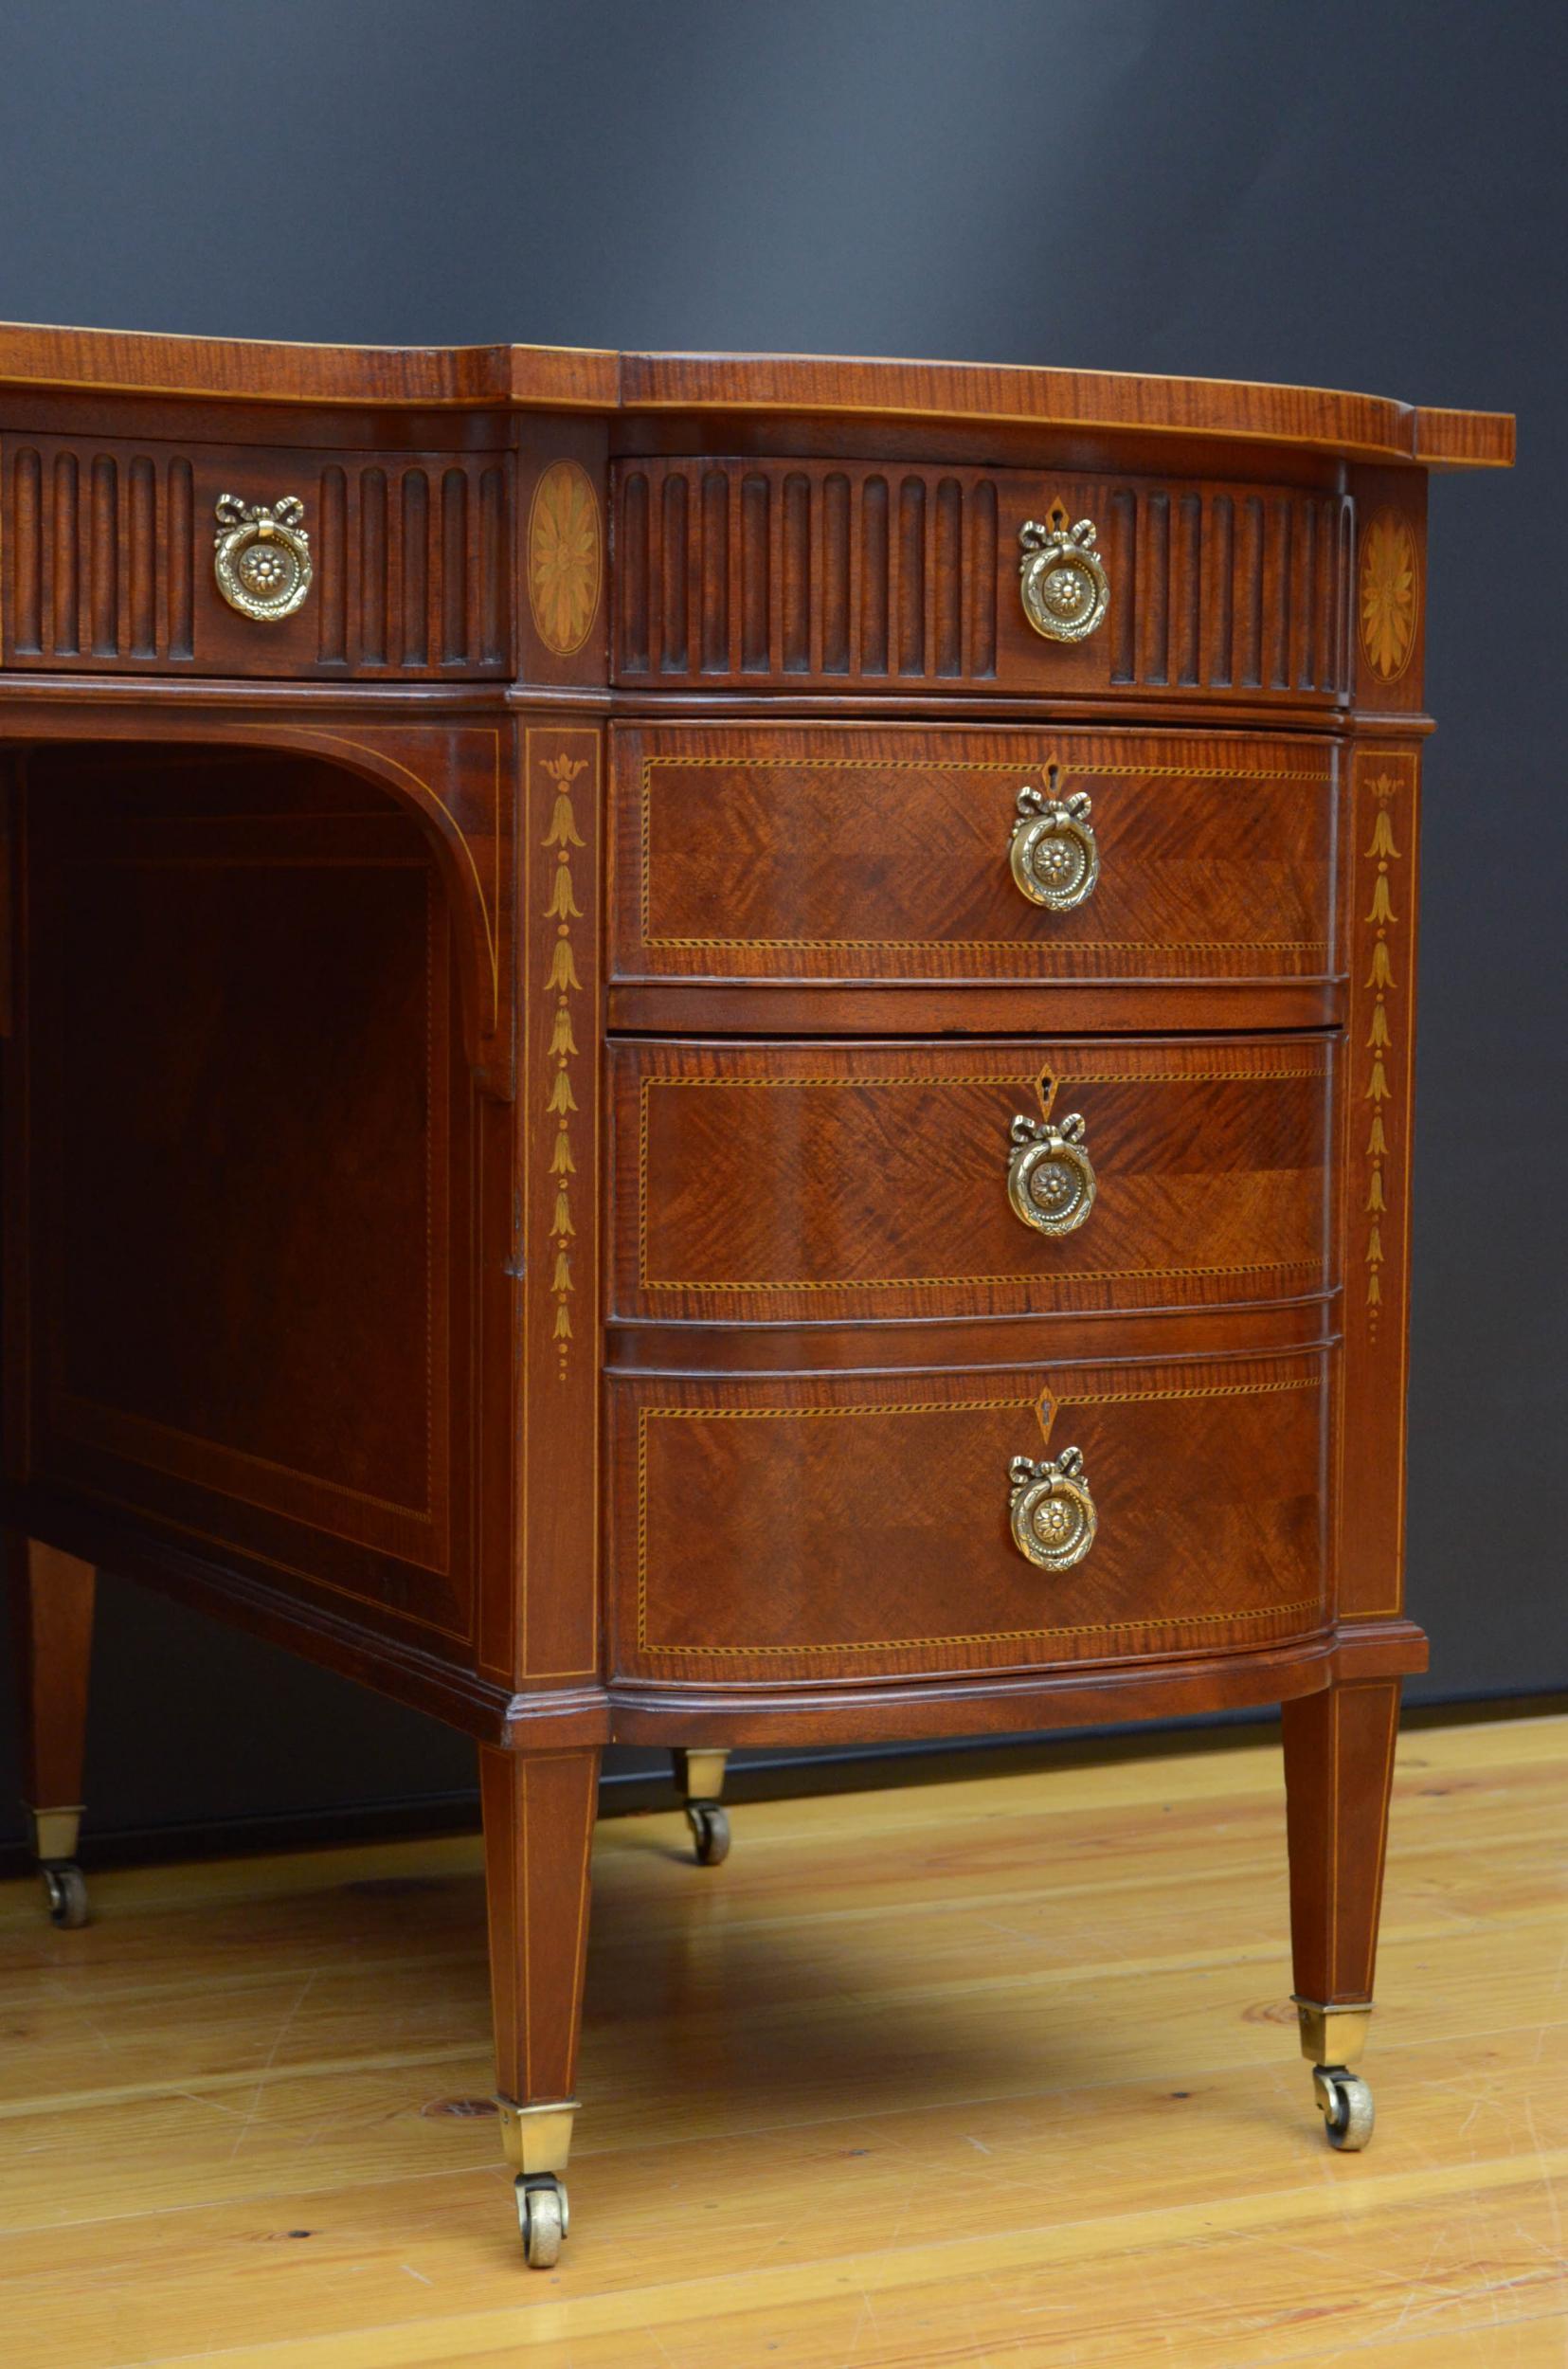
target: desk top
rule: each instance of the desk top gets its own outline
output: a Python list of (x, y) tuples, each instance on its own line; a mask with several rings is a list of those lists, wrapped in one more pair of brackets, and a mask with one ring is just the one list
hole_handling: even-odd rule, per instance
[(333, 346), (0, 324), (0, 386), (242, 402), (428, 409), (519, 408), (597, 413), (789, 413), (949, 421), (1264, 441), (1369, 460), (1433, 467), (1508, 466), (1514, 458), (1514, 422), (1510, 415), (1418, 406), (1358, 393), (1227, 380), (1163, 377), (986, 364), (820, 356), (635, 353), (523, 345), (422, 348)]

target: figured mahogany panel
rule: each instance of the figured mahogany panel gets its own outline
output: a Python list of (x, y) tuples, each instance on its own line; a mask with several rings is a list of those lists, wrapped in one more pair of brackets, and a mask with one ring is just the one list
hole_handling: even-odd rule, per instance
[[(862, 1044), (631, 1041), (615, 1046), (615, 1314), (640, 1318), (784, 1321), (1175, 1308), (1301, 1297), (1328, 1288), (1327, 1195), (1334, 1039), (996, 1040)], [(1082, 1116), (1096, 1192), (1084, 1222), (1068, 1235), (1045, 1236), (1015, 1214), (1007, 1192), (1013, 1118), (1037, 1119)]]
[(468, 1256), (474, 1100), (459, 1032), (452, 931), (434, 858), (419, 829), (365, 783), (308, 759), (91, 750), (34, 757), (29, 768), (31, 1088), (26, 1132), (31, 1180), (33, 1476), (261, 1564), (275, 1583), (321, 1591), (460, 1646), (472, 1630)]
[[(655, 979), (1281, 981), (1320, 978), (1333, 970), (1336, 761), (1330, 746), (1301, 738), (1036, 727), (994, 732), (945, 727), (738, 726), (620, 724), (613, 728), (612, 978)], [(1078, 907), (1060, 913), (1030, 902), (1012, 877), (1008, 846), (1022, 787), (1060, 799), (1087, 793), (1100, 856), (1099, 883)]]
[[(629, 686), (683, 688), (769, 683), (778, 688), (959, 689), (1079, 696), (1117, 687), (1331, 704), (1348, 688), (1352, 510), (1343, 495), (1299, 487), (1052, 475), (1033, 471), (842, 461), (695, 458), (624, 459), (613, 470), (618, 542), (616, 680)], [(1019, 531), (1027, 520), (1070, 524), (1092, 519), (1111, 586), (1105, 625), (1076, 644), (1045, 640), (1028, 624), (1018, 596)]]
[[(0, 453), (4, 662), (13, 667), (301, 678), (506, 676), (511, 670), (511, 462), (507, 453), (382, 454), (278, 448), (9, 435)], [(303, 499), (315, 580), (302, 606), (287, 619), (259, 623), (230, 608), (213, 580), (215, 506), (221, 494), (273, 505), (291, 493)]]
[[(1263, 1645), (1315, 1631), (1325, 1620), (1325, 1352), (1278, 1357), (830, 1378), (619, 1382), (611, 1384), (615, 1666), (620, 1674), (731, 1684), (984, 1670)], [(1025, 1560), (1010, 1534), (1011, 1459), (1042, 1455), (1041, 1393), (1054, 1403), (1048, 1452), (1079, 1447), (1099, 1519), (1093, 1546), (1075, 1567), (1053, 1574)]]

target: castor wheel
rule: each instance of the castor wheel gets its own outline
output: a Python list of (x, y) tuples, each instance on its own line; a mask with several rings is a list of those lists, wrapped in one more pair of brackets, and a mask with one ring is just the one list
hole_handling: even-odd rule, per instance
[(1315, 2067), (1313, 2071), (1314, 2098), (1324, 2117), (1328, 2143), (1339, 2151), (1354, 2152), (1363, 2150), (1372, 2138), (1375, 2117), (1373, 2092), (1365, 2080), (1341, 2067)]
[(731, 1841), (728, 1817), (719, 1799), (724, 1783), (729, 1755), (728, 1749), (709, 1746), (676, 1748), (672, 1755), (676, 1780), (684, 1796), (684, 1806), (694, 1847), (694, 1857), (700, 1866), (717, 1866), (727, 1858)]
[(726, 1810), (717, 1801), (694, 1801), (687, 1804), (686, 1815), (693, 1835), (695, 1857), (700, 1865), (716, 1867), (727, 1858), (730, 1846), (730, 1831)]
[(49, 1861), (42, 1863), (41, 1872), (48, 1912), (52, 1925), (61, 1929), (75, 1930), (85, 1926), (89, 1920), (87, 1893), (82, 1872), (75, 1861)]
[(551, 2268), (558, 2262), (561, 2247), (568, 2232), (569, 2216), (567, 2191), (562, 2181), (552, 2175), (520, 2177), (514, 2181), (520, 2237), (529, 2268)]

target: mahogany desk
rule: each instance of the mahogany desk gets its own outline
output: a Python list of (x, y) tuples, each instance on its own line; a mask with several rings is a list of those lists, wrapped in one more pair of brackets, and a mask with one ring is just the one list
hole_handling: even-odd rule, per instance
[(75, 1849), (95, 1565), (131, 1574), (460, 1727), (480, 1747), (500, 2104), (529, 2260), (552, 2262), (562, 2234), (599, 1751), (615, 1739), (683, 1755), (699, 1857), (723, 1856), (722, 1757), (730, 1745), (941, 1737), (1283, 1702), (1296, 1998), (1330, 2139), (1364, 2143), (1372, 2099), (1361, 2078), (1400, 1675), (1423, 1663), (1400, 1583), (1417, 801), (1428, 472), (1510, 461), (1511, 421), (1316, 390), (967, 366), (493, 348), (446, 352), (317, 349), (16, 328), (0, 332), (0, 758), (6, 778), (5, 1514), (26, 1700), (27, 1796), (56, 1920), (86, 1914)]

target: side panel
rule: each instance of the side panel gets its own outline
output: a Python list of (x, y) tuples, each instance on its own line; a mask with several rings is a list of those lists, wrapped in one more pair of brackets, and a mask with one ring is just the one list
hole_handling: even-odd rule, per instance
[(476, 1401), (469, 1286), (476, 1092), (462, 1050), (450, 916), (424, 834), (365, 782), (320, 763), (255, 752), (83, 750), (34, 755), (28, 766), (30, 1099), (20, 1124), (32, 1213), (28, 1372), (31, 1481), (139, 1521), (190, 1551), (247, 1562), (269, 1582), (460, 1661), (471, 1654), (475, 1614), (472, 1461)]
[(601, 1180), (600, 812), (603, 733), (598, 724), (530, 719), (521, 728), (520, 876), (523, 1050), (514, 1116), (515, 1436), (518, 1441), (517, 1571), (514, 1634), (491, 1645), (511, 1652), (518, 1680), (536, 1686), (591, 1679), (599, 1669), (598, 1559)]
[(1415, 1023), (1419, 762), (1416, 747), (1382, 740), (1358, 744), (1351, 759), (1346, 859), (1349, 989), (1341, 1133), (1342, 1255), (1344, 1280), (1342, 1450), (1337, 1491), (1339, 1603), (1342, 1619), (1393, 1614), (1402, 1609)]

